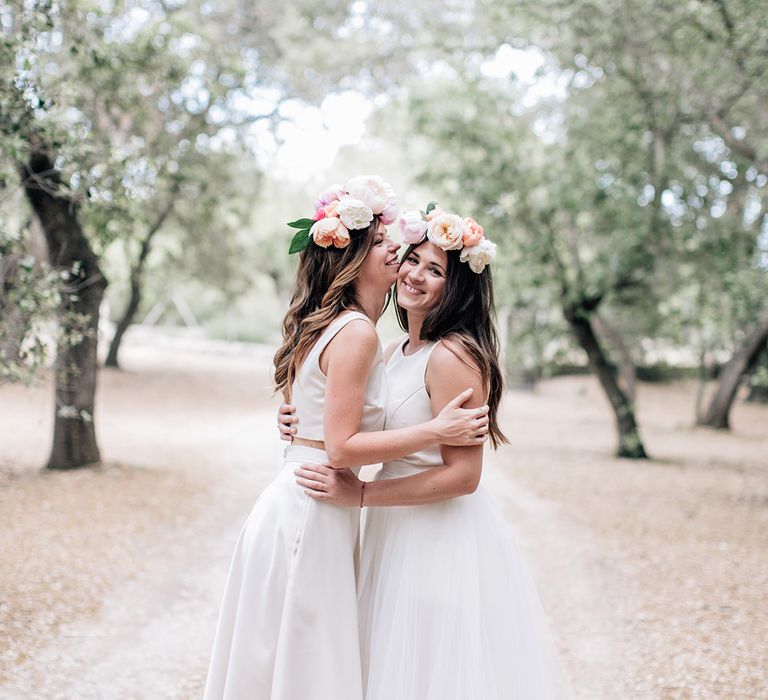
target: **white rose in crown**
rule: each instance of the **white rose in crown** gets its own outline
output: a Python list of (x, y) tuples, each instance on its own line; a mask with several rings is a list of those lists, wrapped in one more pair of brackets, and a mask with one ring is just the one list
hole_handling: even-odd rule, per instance
[(429, 223), (427, 231), (427, 238), (436, 245), (445, 250), (454, 250), (462, 248), (463, 240), (464, 222), (462, 218), (454, 214), (446, 213), (442, 213), (432, 218)]
[(474, 246), (464, 247), (461, 252), (460, 257), (461, 262), (467, 262), (474, 273), (480, 274), (488, 264), (492, 261), (495, 256), (496, 250), (496, 245), (489, 240), (484, 238), (480, 243)]
[(395, 193), (389, 184), (379, 177), (374, 175), (358, 176), (351, 179), (347, 182), (345, 188), (346, 192), (349, 196), (362, 202), (369, 207), (374, 214), (381, 215), (384, 210), (396, 199)]
[(357, 230), (366, 228), (372, 222), (374, 214), (371, 207), (361, 200), (349, 195), (344, 195), (339, 201), (337, 209), (337, 215), (346, 228), (350, 230)]

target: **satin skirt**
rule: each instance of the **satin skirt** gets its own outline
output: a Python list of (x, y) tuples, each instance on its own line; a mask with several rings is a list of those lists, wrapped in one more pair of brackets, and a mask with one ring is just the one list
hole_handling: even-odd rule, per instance
[(307, 496), (295, 482), (294, 468), (302, 463), (328, 463), (326, 452), (302, 446), (287, 447), (282, 470), (257, 500), (239, 536), (229, 570), (205, 690), (204, 700), (362, 700), (362, 692), (354, 564), (359, 532), (359, 510), (319, 503)]
[[(533, 582), (499, 507), (481, 485), (473, 494), (430, 505), (365, 509), (358, 586), (362, 666), (366, 700), (549, 700), (571, 696)], [(419, 470), (406, 463), (386, 463), (376, 479), (406, 476)]]

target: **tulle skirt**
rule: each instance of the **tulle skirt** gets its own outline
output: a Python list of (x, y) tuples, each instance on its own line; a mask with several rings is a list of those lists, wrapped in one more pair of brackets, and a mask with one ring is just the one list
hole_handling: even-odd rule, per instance
[[(367, 508), (364, 519), (358, 586), (362, 666), (366, 700), (542, 700), (570, 696), (531, 577), (498, 506), (481, 486), (474, 494), (435, 504), (410, 507)], [(387, 463), (376, 479), (404, 476), (416, 470), (405, 463)]]
[(227, 579), (204, 696), (206, 700), (362, 700), (354, 562), (359, 530), (359, 509), (321, 504), (307, 496), (295, 482), (294, 469), (300, 463), (328, 463), (325, 451), (292, 445), (286, 449), (283, 469), (257, 500), (239, 536)]

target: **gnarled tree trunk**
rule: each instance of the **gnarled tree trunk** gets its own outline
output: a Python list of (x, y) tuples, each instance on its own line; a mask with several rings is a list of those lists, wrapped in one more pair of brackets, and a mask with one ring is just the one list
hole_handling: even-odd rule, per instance
[(60, 336), (55, 365), (55, 419), (52, 451), (47, 465), (49, 469), (72, 469), (101, 461), (93, 422), (97, 373), (97, 339), (100, 304), (107, 284), (78, 220), (76, 203), (62, 190), (60, 177), (52, 158), (42, 144), (37, 144), (26, 163), (19, 166), (26, 195), (41, 224), (48, 246), (51, 265), (62, 271), (61, 300), (59, 311)]
[(629, 402), (634, 403), (636, 396), (636, 367), (633, 359), (619, 332), (599, 313), (595, 312), (592, 316), (593, 327), (597, 333), (608, 341), (616, 353), (619, 372), (618, 377), (619, 383)]
[(756, 325), (740, 347), (736, 351), (728, 362), (721, 368), (718, 385), (716, 391), (698, 424), (718, 429), (729, 429), (729, 413), (743, 377), (754, 369), (768, 341), (768, 306), (763, 311)]
[(147, 258), (151, 249), (152, 240), (170, 214), (174, 206), (177, 188), (172, 189), (171, 198), (150, 229), (142, 242), (138, 258), (131, 270), (130, 281), (130, 294), (129, 301), (125, 310), (117, 325), (105, 362), (106, 367), (119, 368), (118, 355), (122, 340), (126, 331), (133, 322), (141, 302), (143, 275)]
[(620, 386), (614, 369), (610, 364), (596, 336), (591, 319), (597, 305), (583, 300), (579, 303), (565, 304), (563, 309), (564, 315), (577, 341), (587, 354), (590, 369), (597, 377), (608, 398), (615, 415), (619, 440), (617, 456), (625, 458), (646, 459), (647, 455), (641, 440), (634, 414), (632, 403)]

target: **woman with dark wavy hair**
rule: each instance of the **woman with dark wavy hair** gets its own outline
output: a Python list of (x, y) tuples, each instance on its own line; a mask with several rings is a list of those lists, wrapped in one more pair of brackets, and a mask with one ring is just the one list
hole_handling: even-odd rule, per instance
[[(296, 470), (297, 482), (318, 502), (349, 506), (366, 505), (358, 582), (362, 666), (366, 700), (546, 700), (568, 696), (568, 690), (530, 577), (499, 508), (480, 484), (483, 446), (433, 446), (385, 462), (375, 480), (365, 485), (353, 472), (308, 464)], [(396, 282), (397, 316), (406, 335), (387, 349), (386, 370), (388, 389), (386, 428), (394, 432), (437, 415), (460, 386), (475, 389), (470, 404), (489, 403), (489, 432), (494, 447), (507, 441), (498, 423), (497, 413), (502, 390), (497, 338), (493, 323), (494, 307), (490, 262), (496, 250), (475, 220), (428, 207), (426, 214), (406, 213), (400, 221), (408, 245)]]
[(314, 218), (291, 222), (297, 230), (290, 252), (301, 252), (295, 289), (283, 326), (283, 343), (274, 358), (276, 388), (293, 401), (301, 420), (299, 432), (285, 453), (283, 467), (257, 501), (240, 534), (227, 579), (205, 691), (206, 700), (361, 700), (363, 695), (360, 664), (354, 558), (359, 528), (358, 511), (316, 502), (294, 484), (293, 469), (301, 463), (333, 463), (343, 467), (398, 458), (438, 443), (477, 445), (486, 440), (487, 408), (459, 409), (471, 389), (454, 398), (438, 416), (396, 431), (382, 432), (386, 396), (381, 348), (374, 326), (384, 308), (398, 269), (397, 245), (388, 238), (385, 225), (393, 221), (397, 207), (390, 187), (376, 176), (352, 178), (344, 188), (334, 187), (317, 201)]

